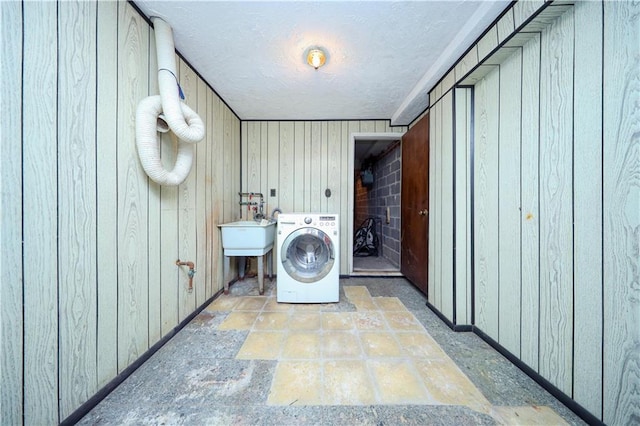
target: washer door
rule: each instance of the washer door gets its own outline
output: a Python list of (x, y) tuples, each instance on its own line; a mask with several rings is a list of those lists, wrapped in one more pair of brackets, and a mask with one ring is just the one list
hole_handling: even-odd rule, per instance
[(331, 271), (335, 261), (334, 246), (329, 236), (320, 229), (312, 228), (300, 228), (292, 233), (286, 238), (281, 247), (281, 262), (289, 276), (299, 282), (306, 283), (312, 283), (322, 279)]

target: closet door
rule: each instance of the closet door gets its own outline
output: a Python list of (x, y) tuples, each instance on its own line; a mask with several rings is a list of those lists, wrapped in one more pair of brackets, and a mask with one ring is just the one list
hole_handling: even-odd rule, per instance
[(403, 136), (402, 141), (401, 238), (401, 271), (403, 275), (427, 295), (428, 242), (429, 160), (429, 115), (427, 114), (420, 120)]

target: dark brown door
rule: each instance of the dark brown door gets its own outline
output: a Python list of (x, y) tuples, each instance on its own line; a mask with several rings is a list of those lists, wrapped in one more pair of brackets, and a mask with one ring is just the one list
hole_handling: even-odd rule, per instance
[(428, 204), (429, 196), (428, 192), (429, 160), (429, 115), (427, 114), (414, 125), (402, 138), (401, 228), (401, 273), (427, 295), (428, 286), (427, 278), (428, 264)]

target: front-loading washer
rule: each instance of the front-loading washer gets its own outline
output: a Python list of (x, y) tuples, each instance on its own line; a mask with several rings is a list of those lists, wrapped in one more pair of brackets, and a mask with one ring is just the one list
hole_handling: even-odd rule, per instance
[(276, 290), (278, 302), (293, 303), (326, 303), (339, 301), (339, 218), (337, 214), (315, 213), (282, 213), (278, 215), (277, 236), (278, 257), (277, 268), (277, 281)]

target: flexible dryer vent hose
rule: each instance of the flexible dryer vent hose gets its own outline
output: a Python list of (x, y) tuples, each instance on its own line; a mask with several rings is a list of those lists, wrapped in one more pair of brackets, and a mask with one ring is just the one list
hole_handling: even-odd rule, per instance
[[(178, 185), (184, 181), (190, 172), (193, 159), (193, 144), (203, 139), (205, 132), (205, 126), (198, 114), (180, 100), (179, 95), (175, 59), (175, 51), (171, 27), (162, 19), (153, 16), (152, 21), (154, 25), (155, 32), (158, 69), (158, 83), (160, 95), (149, 96), (139, 103), (136, 113), (136, 143), (140, 161), (145, 171), (150, 178), (161, 185)], [(167, 171), (162, 164), (160, 157), (160, 145), (158, 132), (167, 132), (169, 127), (180, 140), (176, 161), (173, 170)]]

